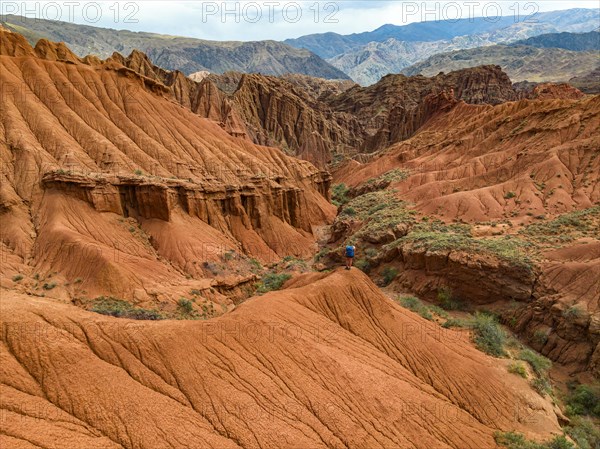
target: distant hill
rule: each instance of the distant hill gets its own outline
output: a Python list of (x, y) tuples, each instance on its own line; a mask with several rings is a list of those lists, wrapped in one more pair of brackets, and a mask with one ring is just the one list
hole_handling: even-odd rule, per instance
[(523, 40), (515, 42), (514, 45), (524, 45), (542, 48), (560, 48), (573, 51), (600, 51), (600, 31), (592, 31), (587, 33), (567, 33), (569, 32), (547, 34), (533, 37)]
[(572, 78), (569, 83), (583, 92), (589, 94), (600, 94), (600, 65), (591, 72), (585, 75)]
[(573, 77), (585, 75), (595, 69), (598, 63), (598, 53), (594, 51), (579, 52), (556, 48), (538, 48), (530, 46), (516, 45), (496, 45), (450, 52), (435, 55), (402, 71), (402, 73), (410, 76), (420, 74), (427, 76), (431, 76), (441, 72), (446, 72), (483, 65), (494, 64), (500, 65), (509, 76), (513, 82), (525, 81), (544, 82), (566, 82)]
[[(469, 36), (497, 32), (512, 27), (516, 29), (525, 28), (532, 30), (533, 34), (528, 34), (525, 38), (529, 36), (560, 31), (577, 32), (585, 32), (597, 29), (599, 24), (600, 10), (596, 9), (573, 8), (568, 10), (537, 13), (534, 21), (522, 21), (515, 23), (515, 18), (511, 16), (501, 17), (496, 23), (485, 18), (465, 19), (456, 21), (422, 22), (400, 26), (388, 24), (370, 32), (357, 33), (348, 35), (342, 35), (335, 33), (327, 33), (306, 35), (295, 39), (289, 39), (284, 42), (295, 47), (307, 49), (324, 58), (330, 58), (359, 48), (371, 42), (384, 42), (390, 39), (406, 42), (431, 42), (443, 40), (449, 40), (461, 36)], [(514, 40), (524, 38), (516, 34)]]
[(24, 35), (33, 46), (41, 38), (64, 42), (80, 57), (91, 54), (104, 58), (109, 57), (114, 51), (128, 55), (135, 49), (145, 52), (155, 64), (170, 70), (179, 70), (187, 74), (203, 71), (218, 73), (233, 71), (278, 75), (296, 73), (328, 79), (350, 79), (347, 75), (308, 50), (295, 48), (280, 42), (272, 41), (244, 42), (220, 42), (150, 33), (108, 29), (49, 20), (30, 19), (19, 16), (5, 15), (0, 23), (6, 28)]

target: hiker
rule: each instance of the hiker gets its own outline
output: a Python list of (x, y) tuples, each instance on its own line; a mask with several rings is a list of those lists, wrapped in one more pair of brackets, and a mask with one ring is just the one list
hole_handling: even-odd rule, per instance
[(345, 270), (350, 270), (353, 264), (353, 260), (355, 255), (355, 246), (349, 244), (348, 246), (347, 244), (345, 251), (346, 261), (346, 265)]

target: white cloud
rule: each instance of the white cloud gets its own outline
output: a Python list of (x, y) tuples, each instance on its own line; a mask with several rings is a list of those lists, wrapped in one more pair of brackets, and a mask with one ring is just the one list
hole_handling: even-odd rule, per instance
[(334, 32), (345, 34), (370, 31), (388, 23), (399, 25), (426, 20), (439, 20), (498, 14), (515, 15), (518, 9), (521, 19), (536, 9), (543, 11), (566, 9), (574, 7), (598, 8), (597, 1), (582, 0), (576, 3), (568, 1), (488, 1), (484, 0), (430, 1), (301, 1), (274, 0), (210, 1), (84, 1), (12, 1), (2, 0), (1, 14), (12, 12), (42, 18), (56, 19), (59, 12), (61, 20), (97, 26), (193, 37), (215, 40), (259, 40), (270, 39), (279, 40), (313, 33)]

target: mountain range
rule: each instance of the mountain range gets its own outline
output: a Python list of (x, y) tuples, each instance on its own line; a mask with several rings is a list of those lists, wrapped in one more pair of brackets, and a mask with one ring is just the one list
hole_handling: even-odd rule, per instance
[[(532, 18), (503, 17), (493, 21), (485, 18), (465, 19), (455, 21), (421, 22), (400, 26), (387, 24), (373, 31), (346, 35), (333, 33), (313, 34), (283, 41), (221, 42), (141, 32), (122, 31), (8, 15), (3, 17), (3, 27), (23, 34), (33, 46), (41, 38), (65, 42), (80, 58), (92, 53), (104, 59), (114, 52), (129, 54), (135, 49), (145, 52), (154, 64), (170, 70), (179, 70), (187, 75), (205, 71), (220, 74), (231, 71), (280, 75), (293, 73), (328, 79), (351, 79), (362, 85), (372, 85), (389, 73), (416, 73), (420, 70), (427, 74), (486, 64), (500, 64), (515, 81), (529, 80), (564, 81), (591, 73), (597, 64), (592, 62), (594, 55), (580, 52), (600, 50), (596, 34), (588, 34), (597, 29), (600, 22), (600, 9), (575, 9), (538, 13)], [(530, 62), (530, 68), (523, 70), (514, 66), (522, 56)], [(528, 49), (516, 49), (505, 46), (486, 49), (497, 44), (517, 44)], [(549, 60), (558, 60), (557, 71)], [(452, 53), (471, 49), (476, 49), (469, 53)], [(570, 70), (568, 61), (573, 61), (573, 71)]]
[(135, 50), (140, 50), (147, 54), (155, 64), (170, 70), (177, 70), (190, 74), (201, 71), (220, 73), (228, 71), (253, 72), (277, 75), (288, 73), (296, 73), (331, 79), (350, 79), (347, 75), (308, 50), (293, 47), (277, 41), (231, 42), (212, 41), (142, 32), (109, 29), (49, 20), (27, 18), (22, 16), (4, 15), (0, 23), (7, 29), (21, 33), (33, 46), (41, 38), (66, 43), (74, 53), (81, 57), (92, 54), (104, 59), (116, 52), (128, 54)]
[[(324, 57), (334, 66), (346, 73), (355, 81), (363, 85), (373, 84), (388, 73), (397, 73), (432, 56), (445, 52), (489, 46), (501, 43), (511, 43), (532, 37), (557, 31), (575, 33), (587, 32), (598, 29), (600, 18), (596, 10), (573, 9), (575, 10), (538, 14), (535, 23), (517, 22), (510, 18), (504, 18), (496, 23), (477, 18), (469, 28), (470, 21), (459, 22), (456, 28), (451, 27), (452, 33), (448, 31), (449, 23), (420, 23), (399, 27), (388, 25), (367, 35), (335, 36), (328, 35), (327, 39), (345, 50), (335, 55), (328, 49), (324, 49), (317, 45), (324, 38), (318, 34), (295, 40), (286, 40), (289, 44), (309, 49)], [(557, 36), (554, 41), (564, 40), (566, 36)], [(596, 44), (594, 48), (598, 51), (600, 47)], [(453, 67), (444, 70), (452, 70), (457, 67)], [(408, 29), (414, 32), (407, 34)], [(567, 49), (575, 50), (576, 46)], [(522, 45), (530, 45), (527, 41)], [(464, 65), (459, 68), (468, 67)], [(500, 62), (490, 62), (496, 64)]]
[[(522, 45), (499, 45), (488, 46), (437, 54), (432, 56), (421, 62), (404, 69), (402, 73), (409, 75), (422, 74), (426, 76), (431, 76), (440, 72), (456, 70), (488, 64), (498, 64), (504, 69), (513, 82), (527, 81), (538, 82), (567, 82), (573, 77), (583, 76), (593, 71), (600, 61), (598, 51), (572, 51), (559, 48), (544, 48)], [(569, 36), (578, 36), (577, 34), (565, 33)]]

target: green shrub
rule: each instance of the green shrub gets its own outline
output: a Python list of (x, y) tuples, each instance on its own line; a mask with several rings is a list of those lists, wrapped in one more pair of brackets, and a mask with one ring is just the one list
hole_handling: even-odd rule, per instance
[(125, 301), (111, 297), (98, 297), (89, 305), (88, 310), (97, 313), (109, 316), (141, 320), (160, 320), (164, 318), (160, 313), (154, 310), (139, 308)]
[(543, 396), (547, 394), (550, 395), (552, 392), (552, 386), (550, 382), (547, 377), (543, 376), (544, 377), (539, 377), (531, 381), (531, 385), (539, 394)]
[(528, 349), (524, 349), (519, 353), (518, 358), (523, 361), (528, 362), (534, 371), (538, 376), (545, 376), (552, 365), (551, 361), (545, 357), (539, 354), (532, 350)]
[(331, 192), (332, 203), (338, 207), (345, 204), (349, 201), (348, 195), (349, 189), (345, 184), (341, 183), (333, 186)]
[(327, 248), (322, 248), (315, 256), (315, 261), (318, 262), (330, 253), (330, 250)]
[(583, 317), (585, 314), (585, 310), (579, 305), (574, 305), (563, 311), (563, 317), (567, 319), (577, 319)]
[(433, 306), (429, 306), (429, 310), (433, 313), (443, 318), (448, 319), (449, 317), (449, 315), (445, 310), (438, 306), (432, 305)]
[(14, 276), (13, 275), (12, 280), (14, 282), (19, 282), (24, 278), (23, 275), (19, 274), (18, 274)]
[(356, 261), (355, 260), (354, 264), (356, 267), (365, 273), (369, 273), (371, 269), (371, 266), (369, 262), (365, 259), (360, 259)]
[(459, 299), (454, 297), (453, 292), (451, 288), (447, 286), (443, 286), (438, 289), (437, 295), (437, 299), (441, 308), (452, 311), (457, 310), (463, 311), (467, 309), (466, 305)]
[(511, 199), (515, 197), (516, 197), (516, 193), (511, 191), (510, 191), (508, 192), (504, 195), (505, 200), (506, 199)]
[(398, 169), (393, 169), (376, 178), (372, 178), (365, 182), (365, 186), (366, 185), (380, 184), (381, 183), (385, 185), (384, 189), (390, 183), (395, 182), (399, 182), (407, 179), (410, 173), (406, 170)]
[(479, 349), (488, 354), (497, 357), (505, 356), (504, 346), (506, 339), (506, 335), (504, 331), (497, 322), (496, 318), (490, 315), (481, 313), (476, 313), (473, 320), (474, 342)]
[(593, 385), (581, 384), (570, 391), (566, 401), (568, 415), (572, 416), (579, 415), (590, 415), (600, 418), (600, 385)]
[(342, 210), (341, 215), (353, 216), (356, 216), (357, 212), (356, 211), (353, 207), (346, 207)]
[(526, 369), (524, 365), (522, 363), (514, 362), (516, 363), (512, 363), (508, 366), (508, 370), (510, 373), (518, 375), (524, 378), (528, 378), (528, 374)]
[(548, 332), (541, 329), (539, 329), (534, 332), (532, 340), (533, 339), (534, 342), (543, 345), (548, 341)]
[(456, 327), (461, 328), (463, 328), (470, 327), (471, 323), (469, 321), (461, 319), (450, 318), (445, 322), (441, 326), (448, 329)]
[(418, 298), (411, 296), (402, 296), (397, 299), (401, 306), (410, 310), (418, 314), (422, 317), (428, 320), (432, 320), (433, 317), (430, 311)]
[(392, 267), (386, 267), (382, 272), (383, 279), (384, 285), (385, 286), (389, 285), (396, 277), (398, 274), (398, 270)]
[(49, 283), (44, 283), (43, 285), (43, 289), (46, 290), (50, 290), (54, 289), (57, 285), (55, 282), (51, 282)]
[(263, 277), (258, 285), (257, 293), (262, 294), (272, 291), (278, 290), (282, 287), (285, 282), (291, 278), (291, 275), (286, 273), (276, 274), (278, 273), (268, 273)]
[(511, 432), (497, 432), (493, 435), (498, 445), (503, 446), (509, 449), (542, 449), (542, 446), (534, 442), (526, 440), (524, 435), (519, 433)]
[(536, 442), (527, 440), (523, 434), (512, 432), (495, 432), (494, 437), (498, 445), (506, 447), (508, 449), (574, 449), (573, 444), (568, 441), (564, 436), (557, 436), (547, 442), (541, 444)]
[(579, 449), (595, 449), (600, 448), (600, 428), (588, 417), (575, 416), (571, 418), (569, 425), (565, 429), (568, 435), (576, 442)]
[(142, 176), (143, 175), (143, 171), (139, 169), (138, 169), (134, 171), (134, 174), (138, 176)]
[(567, 440), (565, 436), (561, 435), (562, 436), (557, 436), (552, 440), (547, 443), (545, 443), (545, 446), (549, 449), (575, 449), (575, 447), (572, 443)]
[(191, 301), (185, 298), (180, 298), (177, 303), (178, 310), (182, 313), (187, 314), (191, 314), (193, 311), (193, 305)]

